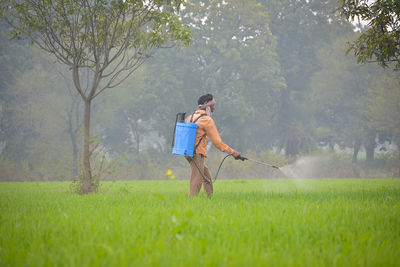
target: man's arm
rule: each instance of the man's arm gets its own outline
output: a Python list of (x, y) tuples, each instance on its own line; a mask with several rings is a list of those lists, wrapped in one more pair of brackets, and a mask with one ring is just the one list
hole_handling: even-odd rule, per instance
[(214, 120), (211, 118), (208, 122), (206, 128), (206, 133), (208, 137), (216, 148), (223, 152), (230, 154), (236, 158), (236, 157), (240, 155), (240, 154), (231, 148), (223, 142), (216, 127)]

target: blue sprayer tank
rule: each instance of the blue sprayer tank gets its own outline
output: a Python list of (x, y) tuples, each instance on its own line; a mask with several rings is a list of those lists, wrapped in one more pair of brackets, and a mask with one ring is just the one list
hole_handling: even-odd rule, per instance
[(198, 126), (196, 123), (188, 122), (184, 122), (185, 113), (178, 113), (176, 118), (176, 122), (174, 132), (174, 137), (172, 145), (173, 147), (172, 153), (178, 155), (188, 156), (193, 157), (196, 134)]
[(188, 156), (192, 157), (193, 155), (196, 136), (196, 133), (198, 126), (196, 123), (184, 122), (178, 122), (177, 124), (176, 122), (175, 140), (173, 149), (172, 153), (178, 155)]

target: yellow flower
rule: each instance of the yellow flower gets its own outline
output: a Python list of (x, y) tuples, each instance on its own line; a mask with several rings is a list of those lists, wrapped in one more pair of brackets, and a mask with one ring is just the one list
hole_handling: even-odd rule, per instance
[(168, 169), (165, 174), (168, 176), (170, 176), (172, 173), (173, 172), (169, 169)]
[(173, 175), (171, 176), (170, 177), (171, 180), (175, 179), (175, 176)]

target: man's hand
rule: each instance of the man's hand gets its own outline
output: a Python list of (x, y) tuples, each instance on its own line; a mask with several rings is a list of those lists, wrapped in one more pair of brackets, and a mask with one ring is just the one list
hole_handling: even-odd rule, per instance
[(246, 160), (246, 158), (241, 156), (239, 152), (235, 151), (232, 153), (232, 156), (237, 160), (242, 160), (242, 161)]

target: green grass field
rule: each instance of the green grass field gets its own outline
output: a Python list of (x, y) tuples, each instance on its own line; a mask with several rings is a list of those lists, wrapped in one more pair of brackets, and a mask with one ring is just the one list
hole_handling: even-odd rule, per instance
[(82, 195), (70, 194), (68, 182), (29, 183), (0, 183), (0, 266), (228, 266), (400, 266), (400, 179), (338, 179), (282, 180), (220, 180), (215, 183), (214, 196), (208, 200), (202, 191), (198, 198), (187, 199), (188, 181), (154, 181), (104, 182), (100, 194)]

